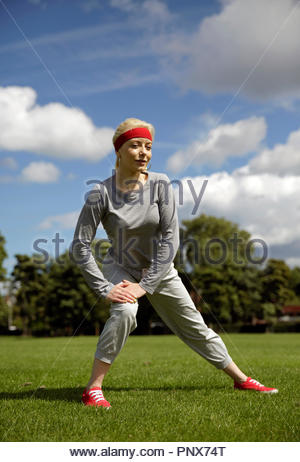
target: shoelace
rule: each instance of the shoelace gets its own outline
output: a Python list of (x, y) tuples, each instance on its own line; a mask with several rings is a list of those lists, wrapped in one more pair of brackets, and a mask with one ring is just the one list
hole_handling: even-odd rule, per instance
[(93, 391), (89, 391), (88, 394), (97, 402), (98, 402), (106, 399), (104, 398), (102, 390), (91, 390)]
[(263, 387), (265, 386), (256, 380), (252, 379), (250, 379), (250, 383), (251, 382), (257, 385), (258, 386)]

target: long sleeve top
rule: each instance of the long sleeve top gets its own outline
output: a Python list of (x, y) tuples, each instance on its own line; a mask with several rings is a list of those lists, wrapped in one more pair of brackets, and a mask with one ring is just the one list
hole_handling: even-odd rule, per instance
[(179, 228), (175, 200), (171, 183), (168, 177), (164, 174), (153, 172), (148, 172), (148, 177), (145, 185), (139, 184), (139, 189), (127, 192), (117, 189), (115, 174), (97, 184), (87, 197), (79, 217), (75, 231), (72, 246), (72, 255), (75, 262), (79, 265), (88, 284), (97, 294), (105, 297), (110, 291), (114, 285), (104, 277), (91, 252), (91, 245), (100, 222), (105, 230), (111, 245), (103, 261), (103, 265), (113, 262), (125, 268), (139, 283), (146, 292), (152, 294), (170, 268), (179, 246)]

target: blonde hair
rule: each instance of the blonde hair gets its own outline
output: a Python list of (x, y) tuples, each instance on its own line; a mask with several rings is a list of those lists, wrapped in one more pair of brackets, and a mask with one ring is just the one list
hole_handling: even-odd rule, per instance
[[(146, 128), (150, 131), (152, 138), (152, 140), (154, 140), (155, 130), (153, 125), (151, 124), (136, 118), (129, 118), (125, 120), (116, 128), (116, 129), (112, 139), (113, 143), (114, 144), (118, 137), (127, 131), (133, 128)], [(115, 164), (115, 169), (119, 168), (118, 167), (118, 159), (117, 157)]]

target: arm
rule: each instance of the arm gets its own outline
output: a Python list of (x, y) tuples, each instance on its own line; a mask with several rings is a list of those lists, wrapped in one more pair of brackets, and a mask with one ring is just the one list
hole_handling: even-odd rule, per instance
[(103, 274), (100, 270), (91, 252), (91, 245), (104, 212), (103, 198), (101, 196), (100, 189), (96, 186), (88, 195), (85, 203), (80, 213), (75, 231), (71, 249), (71, 255), (75, 262), (80, 268), (87, 283), (96, 293), (97, 295), (106, 296), (114, 286), (114, 285), (105, 279)]
[(158, 205), (160, 217), (160, 224), (162, 237), (159, 242), (156, 238), (154, 245), (152, 262), (147, 272), (142, 278), (139, 284), (142, 289), (151, 294), (153, 293), (168, 270), (175, 256), (179, 246), (179, 230), (177, 213), (175, 199), (171, 183), (168, 177), (165, 174), (158, 183)]
[(80, 268), (87, 283), (96, 294), (109, 299), (114, 302), (120, 302), (133, 301), (134, 299), (126, 285), (122, 283), (115, 285), (105, 279), (94, 258), (91, 251), (91, 244), (95, 236), (99, 224), (104, 214), (105, 209), (101, 192), (98, 186), (90, 192), (82, 209), (79, 217), (75, 231), (70, 254), (75, 262)]

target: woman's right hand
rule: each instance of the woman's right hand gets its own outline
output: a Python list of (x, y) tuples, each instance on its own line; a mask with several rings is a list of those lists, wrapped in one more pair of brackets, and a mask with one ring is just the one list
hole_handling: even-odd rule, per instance
[(135, 296), (131, 293), (129, 289), (127, 289), (127, 284), (122, 282), (119, 282), (121, 283), (115, 285), (107, 295), (106, 298), (112, 302), (119, 303), (135, 303), (137, 300)]

